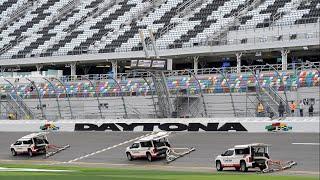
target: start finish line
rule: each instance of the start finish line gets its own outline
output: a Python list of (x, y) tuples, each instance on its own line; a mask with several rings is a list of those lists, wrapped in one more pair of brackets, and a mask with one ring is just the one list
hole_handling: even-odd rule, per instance
[(0, 121), (0, 132), (22, 132), (52, 131), (64, 132), (85, 131), (96, 132), (94, 131), (117, 132), (151, 132), (166, 131), (170, 132), (174, 131), (179, 132), (252, 132), (286, 132), (315, 133), (319, 133), (319, 117), (303, 118), (296, 117), (292, 118), (287, 118), (284, 120), (272, 120), (265, 118), (196, 118), (182, 119), (178, 118), (174, 119), (128, 119), (106, 120), (96, 120), (92, 119), (84, 120), (64, 120), (54, 121), (32, 120), (6, 120)]

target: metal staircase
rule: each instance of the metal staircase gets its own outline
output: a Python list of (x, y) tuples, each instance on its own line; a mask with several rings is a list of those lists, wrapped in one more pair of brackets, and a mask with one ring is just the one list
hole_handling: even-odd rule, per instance
[(8, 15), (9, 17), (4, 23), (0, 25), (0, 29), (1, 28), (8, 25), (9, 24), (10, 24), (18, 19), (30, 9), (33, 5), (33, 4), (37, 4), (36, 3), (35, 1), (34, 3), (29, 1), (23, 4), (19, 7), (18, 6), (17, 10), (12, 13), (13, 14)]
[[(178, 6), (175, 12), (176, 12), (177, 15), (174, 17), (178, 18), (173, 22), (162, 27), (159, 32), (155, 37), (155, 39), (159, 39), (160, 38), (171, 30), (179, 24), (186, 20), (182, 18), (188, 14), (188, 13), (192, 12), (192, 9), (196, 7), (201, 5), (203, 2), (203, 0), (188, 0)], [(151, 48), (151, 41), (150, 37), (146, 37), (145, 40), (146, 46)]]
[[(158, 34), (155, 34), (155, 39), (158, 39), (162, 37), (163, 35), (167, 33), (176, 26), (179, 24), (177, 23), (171, 23), (169, 24), (168, 24), (161, 28)], [(151, 46), (152, 42), (150, 37), (146, 37), (145, 40), (146, 46), (151, 48)]]
[(180, 17), (180, 13), (184, 12), (184, 11), (196, 2), (199, 0), (188, 0), (186, 1), (177, 7), (176, 12)]
[(116, 0), (112, 0), (110, 1), (106, 1), (106, 2), (102, 4), (98, 4), (97, 6), (92, 9), (95, 9), (96, 10), (92, 15), (93, 18), (95, 18), (101, 15), (105, 12), (110, 8), (116, 4), (120, 2)]
[(272, 26), (274, 26), (276, 21), (282, 18), (284, 15), (289, 14), (292, 12), (295, 12), (297, 10), (301, 3), (306, 3), (309, 1), (307, 0), (293, 0), (292, 3), (292, 7), (286, 11), (282, 12), (278, 12), (272, 16), (272, 18), (269, 25)]
[(172, 103), (170, 97), (170, 93), (167, 86), (166, 78), (164, 74), (164, 72), (158, 71), (154, 71), (156, 72), (152, 73), (152, 78), (157, 95), (158, 99), (159, 112), (160, 112), (159, 116), (165, 118), (173, 117), (172, 116), (173, 108)]
[(238, 117), (243, 117), (241, 116), (248, 117), (255, 117), (256, 115), (257, 107), (257, 103), (258, 105), (259, 99), (257, 93), (248, 93), (248, 91), (246, 91), (246, 106), (244, 114), (237, 114)]
[(13, 41), (6, 45), (2, 48), (0, 50), (0, 55), (4, 54), (6, 52), (21, 42), (27, 38), (29, 37), (27, 36), (20, 36)]
[(265, 116), (269, 116), (267, 115), (273, 112), (274, 116), (279, 116), (278, 109), (280, 103), (281, 101), (284, 106), (287, 113), (288, 111), (288, 104), (278, 93), (275, 89), (270, 86), (260, 88), (255, 86), (256, 92), (248, 93), (248, 89), (246, 95), (246, 110), (245, 115), (246, 117), (255, 116), (257, 112), (257, 106), (260, 101), (263, 104), (265, 112)]
[(264, 90), (259, 92), (263, 102), (266, 103), (272, 112), (274, 112), (274, 114), (279, 115), (278, 112), (278, 108), (281, 101), (282, 103), (286, 109), (286, 112), (288, 112), (288, 108), (289, 106), (287, 102), (280, 96), (274, 88), (268, 85), (262, 89)]
[(34, 119), (35, 117), (34, 113), (31, 111), (29, 107), (25, 104), (23, 100), (20, 96), (12, 95), (9, 93), (8, 93), (4, 95), (1, 95), (1, 99), (0, 101), (1, 107), (3, 107), (5, 111), (4, 113), (2, 110), (1, 114), (5, 115), (8, 117), (10, 114), (14, 116), (15, 119)]
[(201, 105), (201, 98), (198, 96), (177, 96), (174, 102), (175, 110), (177, 112), (177, 116), (180, 117), (191, 117), (189, 118), (203, 117), (203, 111), (204, 111)]
[(52, 22), (56, 21), (56, 20), (60, 19), (65, 16), (65, 15), (69, 13), (74, 9), (80, 4), (80, 0), (75, 0), (71, 1), (67, 4), (65, 5), (61, 8), (57, 10), (57, 14), (53, 17)]
[(240, 18), (244, 16), (250, 11), (259, 6), (263, 1), (264, 0), (247, 0), (242, 8), (237, 11), (233, 16), (233, 20), (229, 21), (226, 25), (221, 26), (221, 28), (216, 31), (211, 35), (206, 38), (206, 42), (207, 41), (211, 43), (219, 41), (217, 42), (219, 42), (226, 37), (227, 37), (227, 33), (229, 32), (230, 27), (232, 27), (240, 24)]
[(196, 8), (194, 7), (201, 6), (199, 5), (203, 4), (204, 0), (190, 0), (188, 1), (187, 1), (180, 6), (180, 9), (177, 9), (178, 13), (179, 11), (178, 16), (179, 18), (183, 17), (192, 12), (194, 11), (192, 10)]

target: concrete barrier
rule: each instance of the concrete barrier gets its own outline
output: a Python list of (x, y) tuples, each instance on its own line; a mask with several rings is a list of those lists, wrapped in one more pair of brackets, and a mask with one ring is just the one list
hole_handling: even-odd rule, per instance
[(16, 132), (23, 131), (27, 132), (44, 131), (60, 131), (64, 132), (83, 131), (132, 131), (136, 132), (147, 131), (168, 131), (215, 132), (298, 132), (319, 133), (319, 117), (292, 117), (290, 118), (270, 120), (269, 118), (203, 118), (181, 119), (180, 118), (174, 119), (126, 119), (104, 120), (60, 120), (52, 122), (53, 121), (35, 120), (6, 120), (0, 121), (0, 132)]

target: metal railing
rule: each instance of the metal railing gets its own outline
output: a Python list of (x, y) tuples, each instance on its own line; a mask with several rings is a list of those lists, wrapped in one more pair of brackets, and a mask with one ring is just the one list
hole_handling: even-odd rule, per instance
[[(231, 73), (237, 73), (237, 67), (222, 67), (220, 68), (205, 68), (196, 70), (192, 69), (167, 71), (164, 71), (164, 73), (167, 77), (174, 76), (187, 76), (191, 73), (189, 72), (196, 74), (197, 76), (215, 74), (220, 74), (220, 72)], [(85, 81), (86, 79), (95, 80), (106, 80), (110, 79), (109, 77), (113, 75), (111, 74), (87, 74), (89, 75), (85, 75), (69, 76), (70, 75), (60, 77), (60, 78), (63, 82), (78, 81)], [(299, 68), (300, 70), (304, 70), (320, 68), (320, 62), (310, 62), (306, 63), (292, 63), (288, 64), (287, 71), (293, 71)], [(257, 65), (247, 66), (251, 69), (255, 71), (264, 72), (273, 72), (274, 70), (275, 69), (281, 72), (282, 70), (282, 64), (273, 64), (269, 65)], [(137, 72), (123, 73), (118, 73), (117, 79), (122, 79), (123, 77), (128, 78), (132, 78), (151, 77), (150, 73), (149, 72), (141, 71), (135, 71)], [(246, 68), (242, 66), (241, 68), (240, 66), (240, 72), (243, 73), (247, 73), (249, 72), (248, 68)], [(312, 65), (309, 64), (311, 63)]]
[[(131, 115), (139, 118), (143, 118), (144, 113), (143, 109), (138, 109), (140, 105), (140, 101), (144, 96), (151, 96), (155, 91), (155, 85), (149, 86), (150, 90), (145, 95), (140, 94), (140, 98), (135, 101), (139, 102), (139, 103), (130, 105), (127, 112), (126, 104), (130, 101), (123, 101), (123, 103), (119, 103), (121, 100), (120, 95), (122, 99), (130, 98), (130, 96), (139, 96), (136, 94), (132, 94), (132, 92), (127, 91), (121, 88), (122, 84), (118, 84), (117, 87), (113, 86), (113, 89), (118, 91), (113, 91), (106, 96), (103, 96), (105, 99), (100, 103), (96, 96), (102, 97), (103, 93), (98, 91), (94, 87), (89, 93), (93, 93), (89, 100), (88, 96), (77, 96), (84, 93), (84, 89), (79, 89), (79, 94), (69, 94), (70, 92), (65, 89), (61, 92), (55, 91), (53, 92), (59, 95), (50, 101), (50, 98), (46, 97), (46, 102), (50, 102), (55, 105), (55, 101), (59, 101), (58, 106), (64, 104), (64, 108), (58, 107), (53, 107), (62, 109), (59, 116), (64, 117), (68, 116), (68, 108), (70, 108), (71, 118), (81, 118), (79, 119), (88, 118), (112, 118), (116, 117), (125, 118)], [(211, 115), (219, 117), (219, 116), (223, 116), (223, 112), (231, 115), (233, 111), (232, 108), (214, 111), (213, 108), (208, 103), (215, 106), (219, 106), (219, 104), (215, 104), (214, 98), (208, 99), (208, 97), (213, 96), (220, 94), (224, 94), (225, 97), (230, 96), (225, 92), (231, 91), (232, 87), (229, 87), (232, 85), (227, 84), (226, 91), (223, 93), (206, 92), (205, 96), (208, 107), (203, 107), (208, 109), (208, 117)], [(276, 113), (278, 104), (273, 102), (287, 101), (277, 94), (275, 90), (270, 87), (266, 87), (264, 88), (259, 85), (257, 86), (258, 82), (254, 82), (253, 85), (258, 92), (262, 92), (263, 88), (266, 92), (263, 96), (267, 98), (271, 98), (273, 101), (268, 100), (265, 107), (270, 106)], [(259, 74), (255, 75), (255, 69), (265, 70), (270, 71), (281, 68), (281, 65), (277, 65), (263, 66), (257, 66), (245, 67), (248, 73), (252, 73), (255, 77), (257, 81), (259, 81)], [(313, 70), (319, 68), (320, 62), (312, 64), (309, 63), (297, 64), (294, 66), (289, 66), (289, 69), (295, 69), (298, 67), (300, 71), (307, 69), (311, 69)], [(106, 99), (108, 103), (109, 102), (116, 101), (118, 105), (112, 108), (116, 108), (110, 113), (100, 109), (98, 109), (101, 103), (105, 103)], [(222, 74), (222, 72), (226, 73), (227, 79), (230, 71), (231, 72), (234, 67), (230, 67), (231, 68), (211, 69), (204, 72), (208, 73), (213, 74), (213, 73)], [(247, 112), (246, 108), (239, 110), (239, 107), (232, 107), (236, 109), (237, 113), (233, 116), (246, 116), (240, 112), (246, 112), (247, 115), (250, 116)], [(90, 101), (91, 105), (86, 106), (82, 109), (81, 105), (77, 105), (82, 101)], [(188, 105), (192, 108), (196, 109), (201, 108), (198, 103)], [(23, 99), (19, 96), (20, 97), (12, 97), (18, 102), (23, 102), (28, 99)], [(180, 71), (179, 70), (180, 74), (184, 74), (190, 78), (190, 71), (184, 70), (184, 72)], [(232, 100), (229, 103), (230, 107), (240, 102)], [(174, 74), (170, 74), (169, 71), (164, 71), (168, 74), (164, 75), (169, 78)], [(55, 109), (44, 109), (45, 113), (51, 111), (55, 112)], [(61, 84), (53, 85), (54, 86), (64, 86), (66, 79), (64, 83), (61, 80)], [(31, 111), (30, 108), (22, 108), (24, 112)], [(37, 80), (33, 82), (40, 88), (41, 86)], [(31, 98), (35, 99), (40, 97), (37, 95), (33, 95)], [(70, 97), (72, 103), (64, 97)], [(93, 111), (96, 113), (82, 113), (86, 111), (89, 112)], [(82, 77), (83, 82), (89, 80)], [(22, 105), (20, 104), (16, 106), (22, 107), (28, 105)], [(113, 80), (117, 83), (122, 83), (118, 80)], [(195, 111), (189, 113), (196, 115)], [(77, 80), (73, 78), (73, 82), (77, 82)], [(103, 81), (100, 79), (94, 79), (97, 81)], [(205, 71), (203, 69), (199, 69), (199, 71)], [(198, 74), (197, 77), (203, 76)], [(88, 78), (91, 76), (86, 76), (84, 77)], [(14, 85), (12, 89), (16, 89)], [(199, 90), (195, 93), (199, 94)], [(38, 103), (34, 99), (33, 102)], [(224, 101), (225, 103), (225, 98), (222, 98)], [(239, 94), (235, 95), (239, 97)], [(175, 92), (170, 92), (173, 94)], [(318, 104), (318, 99), (316, 103)], [(203, 111), (201, 109), (199, 112)], [(66, 102), (69, 101), (69, 104)], [(86, 102), (83, 104), (87, 104)], [(50, 116), (46, 116), (47, 118)], [(150, 102), (151, 105), (151, 99)]]
[(273, 20), (265, 21), (264, 24), (263, 22), (259, 28), (258, 28), (256, 24), (250, 25), (239, 26), (237, 29), (229, 29), (232, 30), (259, 30), (263, 28), (273, 29), (275, 28), (292, 27), (298, 27), (305, 26), (308, 24), (313, 23), (317, 24), (320, 22), (320, 18), (318, 17), (312, 17), (308, 18), (302, 18), (297, 20), (297, 24), (296, 21), (283, 21), (279, 22), (279, 20), (275, 22)]

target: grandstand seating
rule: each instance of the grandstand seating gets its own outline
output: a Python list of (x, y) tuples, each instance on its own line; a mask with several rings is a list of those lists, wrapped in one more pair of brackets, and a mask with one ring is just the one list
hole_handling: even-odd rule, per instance
[[(36, 1), (28, 8), (25, 14), (9, 24), (4, 23), (22, 7), (27, 5), (30, 0), (16, 0), (0, 2), (0, 59), (9, 58), (19, 58), (60, 55), (70, 55), (88, 53), (88, 51), (99, 53), (117, 52), (142, 50), (140, 41), (139, 30), (144, 31), (146, 44), (150, 44), (150, 38), (147, 31), (151, 28), (155, 36), (157, 47), (161, 49), (186, 47), (199, 42), (233, 22), (240, 12), (251, 4), (256, 4), (255, 8), (249, 8), (247, 13), (239, 18), (240, 24), (230, 26), (230, 31), (249, 27), (260, 28), (272, 25), (314, 23), (320, 20), (320, 0), (305, 1), (281, 0), (267, 0), (263, 1), (253, 0), (167, 0), (157, 5), (147, 0), (126, 0), (118, 1), (90, 0), (86, 1), (72, 0), (50, 0)], [(194, 10), (190, 11), (190, 6)]]
[[(95, 97), (98, 93), (100, 97), (119, 96), (121, 91), (126, 96), (143, 96), (150, 95), (154, 88), (151, 82), (151, 90), (146, 81), (136, 78), (138, 79), (128, 79), (119, 81), (122, 91), (113, 80), (101, 81), (94, 81), (95, 89), (89, 82), (81, 81), (65, 82), (66, 91), (60, 83), (54, 83), (56, 90), (49, 83), (41, 83), (37, 84), (41, 95), (45, 98), (48, 97), (55, 97), (57, 93), (61, 97), (65, 97), (66, 92), (72, 97)], [(203, 92), (208, 94), (215, 93), (238, 92), (247, 92), (249, 87), (256, 87), (256, 81), (254, 76), (250, 73), (244, 73), (240, 74), (228, 74), (225, 80), (223, 76), (218, 74), (206, 75), (202, 75), (198, 77)], [(316, 70), (304, 70), (296, 74), (292, 72), (284, 72), (280, 75), (283, 77), (283, 82), (287, 90), (295, 90), (301, 87), (312, 87), (320, 85), (320, 77)], [(196, 80), (189, 76), (176, 76), (167, 78), (167, 84), (169, 89), (172, 94), (179, 94), (182, 90), (189, 94), (199, 94), (200, 89)], [(276, 72), (264, 72), (259, 75), (259, 83), (261, 87), (271, 86), (272, 87), (279, 91), (283, 91), (284, 88), (280, 80), (277, 76)], [(36, 89), (30, 90), (31, 84), (17, 84), (17, 88), (18, 94), (24, 98), (37, 98), (37, 93)], [(8, 83), (8, 85), (2, 84), (0, 87), (0, 92), (5, 93), (10, 92), (15, 93)]]

